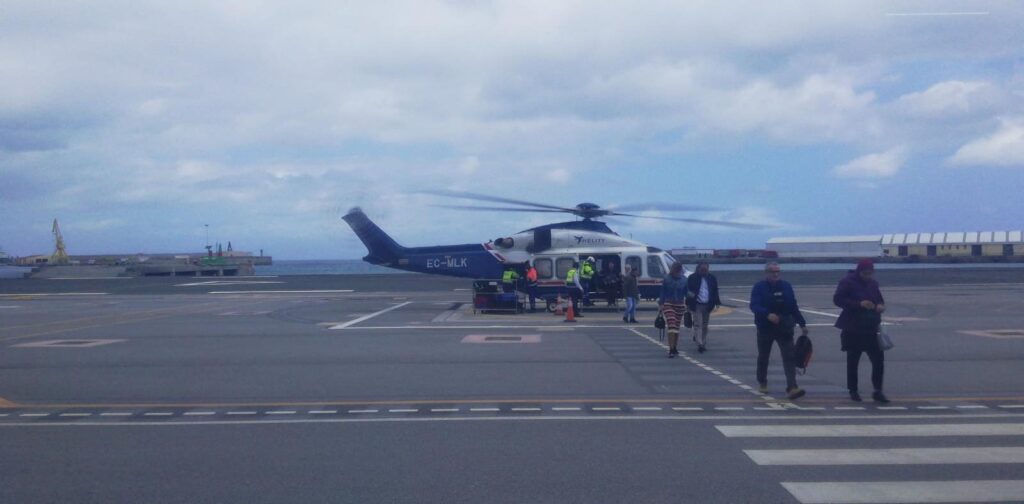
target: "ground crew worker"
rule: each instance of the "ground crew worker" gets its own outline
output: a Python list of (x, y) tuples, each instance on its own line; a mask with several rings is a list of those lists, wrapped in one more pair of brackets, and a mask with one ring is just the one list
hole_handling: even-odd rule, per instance
[(535, 304), (538, 284), (538, 276), (536, 268), (531, 263), (527, 262), (526, 278), (529, 297), (530, 308), (530, 312), (536, 312)]
[(514, 268), (510, 266), (503, 272), (502, 282), (503, 292), (507, 293), (511, 293), (515, 292), (516, 281), (521, 277)]
[(574, 260), (572, 268), (568, 270), (565, 283), (566, 289), (571, 300), (572, 307), (575, 317), (582, 317), (580, 310), (580, 305), (579, 301), (582, 296), (583, 288), (580, 280), (579, 269), (579, 263)]
[(591, 282), (595, 273), (595, 258), (591, 256), (584, 262), (580, 271), (580, 282), (583, 292), (582, 296), (584, 306), (592, 306), (589, 296), (589, 293), (591, 289)]

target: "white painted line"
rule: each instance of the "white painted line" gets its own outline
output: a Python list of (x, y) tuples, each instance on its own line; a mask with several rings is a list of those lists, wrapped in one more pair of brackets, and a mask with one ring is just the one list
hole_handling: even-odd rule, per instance
[(591, 410), (594, 411), (622, 411), (622, 409), (618, 407), (592, 407)]
[(662, 411), (663, 408), (659, 407), (633, 407), (632, 410), (635, 411)]
[(714, 409), (718, 411), (742, 411), (746, 408), (742, 407), (715, 407)]
[(343, 329), (380, 315), (402, 307), (412, 303), (411, 301), (406, 301), (408, 302), (401, 303), (368, 315), (357, 318), (345, 323), (330, 327), (327, 329)]
[[(753, 390), (751, 386), (743, 384), (740, 384), (740, 388), (747, 390)], [(758, 394), (760, 393), (758, 392), (757, 392)]]
[(0, 413), (0, 417), (6, 417), (10, 415), (6, 413)]
[(183, 413), (183, 415), (188, 416), (212, 416), (216, 414), (216, 412), (212, 411), (194, 411), (192, 412), (187, 412)]
[(267, 411), (266, 414), (269, 415), (289, 415), (296, 414), (296, 411)]
[(734, 379), (729, 379), (726, 381), (728, 381), (733, 384), (742, 386), (740, 387), (742, 388), (746, 387), (745, 388), (749, 389), (750, 388), (749, 386), (745, 386), (741, 381)]
[(499, 412), (501, 408), (470, 408), (469, 411), (474, 412)]
[(553, 406), (552, 411), (581, 411), (582, 409), (583, 408), (575, 407), (554, 407)]
[(338, 293), (351, 293), (355, 290), (347, 289), (342, 289), (338, 290), (246, 290), (224, 291), (211, 291), (207, 294), (292, 294), (296, 293), (301, 294)]
[(230, 411), (225, 414), (229, 415), (255, 415), (258, 413), (255, 411)]
[(798, 449), (776, 450), (743, 450), (757, 465), (805, 465), (809, 466), (832, 465), (867, 465), (972, 464), (989, 464), (998, 463), (1007, 464), (1024, 463), (1024, 447), (960, 447), (956, 448), (890, 448), (868, 449)]
[(956, 408), (959, 409), (988, 409), (988, 407), (984, 405), (957, 405)]
[(752, 409), (756, 410), (761, 411), (785, 411), (785, 409), (780, 407), (755, 407)]
[(458, 408), (433, 408), (429, 411), (434, 412), (457, 412), (461, 410)]
[(128, 280), (133, 277), (108, 277), (88, 277), (84, 278), (68, 277), (55, 277), (47, 278), (47, 280)]
[(171, 412), (147, 412), (149, 413), (144, 413), (144, 416), (159, 416), (163, 417), (167, 416), (171, 416), (175, 413)]
[(612, 326), (600, 325), (574, 325), (570, 327), (562, 325), (443, 325), (403, 325), (401, 326), (370, 326), (344, 327), (332, 326), (328, 329), (347, 330), (430, 330), (473, 329), (477, 330), (481, 329), (496, 330), (524, 330), (528, 329), (532, 330), (551, 331), (569, 331), (584, 328), (601, 328), (606, 329)]
[(672, 407), (673, 412), (674, 411), (703, 411), (703, 407)]
[(883, 502), (900, 504), (905, 503), (1005, 502), (1024, 502), (1024, 480), (963, 480), (961, 481), (892, 481), (870, 482), (784, 482), (780, 484), (800, 502), (806, 504), (862, 504)]
[(1024, 405), (1019, 404), (1015, 404), (1013, 405), (998, 405), (999, 408), (1012, 409), (1024, 409)]
[(860, 406), (837, 406), (833, 408), (838, 411), (855, 410), (866, 410), (866, 407)]
[(725, 437), (914, 437), (937, 436), (1019, 436), (1024, 435), (1024, 423), (1004, 423), (998, 424), (976, 423), (974, 424), (867, 424), (833, 425), (767, 425), (715, 426)]
[(792, 408), (807, 411), (822, 411), (826, 409), (825, 407), (811, 406), (802, 406), (793, 404)]
[(877, 409), (882, 410), (907, 410), (908, 408), (904, 406), (878, 406)]
[(24, 414), (19, 414), (20, 417), (45, 417), (50, 415), (53, 413), (22, 413)]
[(339, 411), (335, 410), (310, 410), (309, 413), (312, 414), (335, 414)]
[(922, 410), (943, 410), (950, 409), (949, 406), (918, 406), (915, 408)]
[(388, 412), (393, 413), (416, 413), (420, 410), (416, 409), (389, 409)]
[(58, 416), (65, 417), (87, 417), (93, 415), (90, 413), (63, 413)]
[(18, 306), (12, 305), (8, 306), (4, 305), (6, 306), (0, 306), (0, 309), (18, 309), (22, 308), (22, 306)]
[(347, 410), (347, 413), (354, 414), (362, 414), (377, 413), (380, 411), (376, 409), (362, 409), (360, 410)]

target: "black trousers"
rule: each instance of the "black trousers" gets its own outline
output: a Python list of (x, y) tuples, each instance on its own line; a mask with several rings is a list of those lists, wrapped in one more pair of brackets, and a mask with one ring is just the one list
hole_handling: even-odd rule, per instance
[(847, 386), (850, 391), (858, 391), (858, 370), (861, 354), (866, 353), (871, 363), (872, 370), (871, 377), (872, 384), (875, 391), (881, 391), (883, 386), (884, 364), (884, 352), (876, 349), (870, 350), (847, 350)]
[(767, 369), (773, 343), (778, 343), (783, 363), (783, 368), (787, 383), (787, 391), (797, 386), (796, 379), (794, 349), (794, 335), (790, 333), (784, 335), (773, 332), (765, 332), (758, 330), (757, 335), (757, 342), (758, 352), (756, 374), (757, 381), (761, 384), (767, 383)]

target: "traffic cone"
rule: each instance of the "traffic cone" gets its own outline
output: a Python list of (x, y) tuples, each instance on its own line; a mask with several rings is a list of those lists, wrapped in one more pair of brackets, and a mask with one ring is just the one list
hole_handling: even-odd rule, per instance
[(566, 317), (564, 322), (569, 323), (575, 323), (576, 321), (574, 317), (574, 312), (573, 307), (571, 303), (568, 303), (565, 312)]
[(562, 300), (560, 296), (558, 296), (556, 300), (556, 303), (554, 312), (553, 312), (555, 316), (562, 316), (563, 314), (562, 304)]

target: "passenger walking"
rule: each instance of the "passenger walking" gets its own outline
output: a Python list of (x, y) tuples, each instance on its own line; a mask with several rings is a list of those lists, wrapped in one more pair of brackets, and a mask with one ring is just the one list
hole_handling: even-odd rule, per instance
[(530, 310), (531, 313), (536, 312), (535, 302), (536, 302), (538, 283), (538, 274), (535, 267), (527, 261), (526, 279), (529, 298)]
[(622, 282), (623, 288), (623, 295), (626, 304), (626, 308), (623, 317), (623, 321), (629, 323), (637, 323), (635, 316), (637, 306), (639, 299), (638, 276), (639, 272), (632, 269), (631, 265), (626, 265)]
[(697, 343), (699, 352), (703, 354), (706, 350), (708, 329), (711, 313), (721, 305), (717, 280), (715, 276), (709, 273), (710, 266), (708, 262), (702, 260), (697, 266), (695, 274), (691, 274), (687, 279), (687, 308), (692, 313), (693, 321), (693, 341)]
[(660, 296), (658, 302), (659, 307), (665, 319), (669, 345), (668, 358), (677, 357), (679, 353), (677, 348), (680, 326), (685, 310), (686, 284), (686, 279), (683, 273), (683, 266), (681, 262), (674, 262), (671, 267), (669, 274), (664, 278)]
[(889, 403), (888, 398), (882, 393), (884, 370), (884, 354), (878, 344), (878, 332), (881, 321), (881, 315), (885, 310), (885, 304), (878, 283), (873, 279), (874, 265), (870, 259), (864, 259), (857, 263), (856, 270), (850, 270), (837, 286), (833, 299), (834, 304), (843, 310), (834, 325), (841, 330), (841, 348), (847, 355), (847, 386), (851, 400), (861, 402), (858, 389), (858, 370), (861, 354), (866, 353), (871, 363), (872, 370), (871, 379), (874, 390), (872, 397), (876, 402)]
[(607, 271), (602, 277), (602, 283), (604, 287), (608, 307), (617, 307), (617, 300), (622, 289), (622, 283), (623, 279), (615, 262), (609, 262)]
[(792, 401), (805, 395), (805, 391), (799, 388), (796, 382), (794, 348), (794, 330), (796, 325), (800, 325), (803, 336), (808, 334), (806, 322), (799, 309), (792, 286), (781, 278), (781, 267), (773, 261), (765, 266), (766, 278), (753, 286), (750, 297), (750, 308), (755, 317), (758, 352), (756, 374), (760, 392), (764, 394), (768, 392), (767, 379), (767, 368), (773, 342), (778, 345), (782, 359), (784, 372), (787, 383), (787, 397)]
[(568, 295), (571, 299), (572, 309), (575, 317), (582, 317), (580, 310), (580, 301), (583, 292), (583, 288), (580, 281), (579, 270), (579, 263), (574, 261), (572, 266), (567, 273), (565, 284)]

